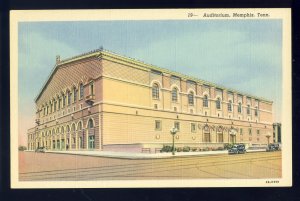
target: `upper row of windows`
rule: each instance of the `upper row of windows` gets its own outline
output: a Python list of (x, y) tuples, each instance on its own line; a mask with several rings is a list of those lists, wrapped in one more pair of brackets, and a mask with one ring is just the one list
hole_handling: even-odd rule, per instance
[[(155, 99), (159, 99), (159, 88), (158, 84), (153, 84), (152, 89), (152, 98)], [(177, 102), (178, 100), (178, 90), (175, 86), (172, 90), (171, 94), (172, 96), (172, 100), (173, 102)], [(194, 91), (193, 93), (192, 91), (188, 93), (188, 104), (190, 105), (194, 105)], [(208, 96), (206, 95), (204, 95), (203, 102), (203, 107), (208, 107)], [(219, 98), (217, 98), (216, 103), (216, 107), (217, 109), (221, 109), (221, 99)], [(232, 102), (230, 99), (227, 107), (229, 112), (233, 111), (232, 110)], [(241, 103), (239, 103), (238, 108), (238, 113), (241, 113), (242, 111), (242, 107)], [(259, 115), (258, 114), (258, 106), (256, 106), (255, 109), (255, 116)], [(247, 114), (250, 114), (250, 106), (248, 103), (247, 108)]]
[[(49, 114), (50, 113), (55, 112), (55, 111), (65, 107), (67, 105), (71, 105), (72, 101), (72, 99), (74, 104), (77, 100), (77, 96), (81, 101), (84, 97), (84, 86), (81, 82), (78, 89), (77, 90), (75, 86), (72, 90), (72, 93), (69, 89), (66, 93), (67, 94), (62, 94), (62, 96), (57, 98), (57, 100), (53, 100), (52, 102), (47, 105), (43, 106), (42, 111), (43, 109), (43, 114), (44, 116)], [(89, 87), (89, 93), (90, 95), (94, 95), (94, 82), (90, 82)], [(79, 89), (79, 94), (78, 92)]]

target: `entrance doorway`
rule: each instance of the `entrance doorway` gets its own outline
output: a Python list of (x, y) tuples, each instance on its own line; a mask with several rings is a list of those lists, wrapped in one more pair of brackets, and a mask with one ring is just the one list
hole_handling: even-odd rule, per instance
[(230, 143), (236, 143), (236, 136), (231, 134), (230, 137)]

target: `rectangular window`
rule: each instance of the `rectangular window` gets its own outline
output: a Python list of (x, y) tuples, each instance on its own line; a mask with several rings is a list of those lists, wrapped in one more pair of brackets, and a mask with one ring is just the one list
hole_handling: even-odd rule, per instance
[(252, 130), (253, 129), (249, 128), (249, 135), (252, 135)]
[(260, 134), (260, 130), (257, 130), (257, 134), (259, 135)]
[(66, 96), (64, 94), (63, 99), (63, 107), (65, 107), (66, 103)]
[(84, 94), (84, 88), (82, 83), (80, 86), (80, 99), (82, 99)]
[(179, 131), (180, 131), (180, 122), (174, 122), (174, 128), (178, 129), (176, 130)]
[(230, 101), (228, 104), (228, 111), (231, 112), (232, 110), (232, 103)]
[(78, 90), (74, 89), (73, 98), (73, 102), (76, 102), (77, 100), (77, 91)]
[(59, 110), (61, 106), (60, 107), (61, 99), (58, 99), (58, 110)]
[(89, 136), (88, 140), (89, 138), (89, 144), (88, 142), (89, 145), (89, 149), (94, 149), (95, 147), (95, 138), (93, 134), (92, 136)]
[(72, 104), (71, 103), (71, 94), (72, 93), (68, 92), (68, 105)]
[(242, 136), (243, 132), (243, 129), (241, 127), (240, 129), (240, 133)]
[(250, 105), (247, 105), (247, 114), (250, 115)]
[(155, 120), (155, 130), (161, 130), (161, 121), (159, 120)]
[(196, 124), (195, 123), (191, 123), (191, 132), (194, 132), (192, 133), (196, 132)]
[(56, 110), (57, 106), (57, 102), (55, 100), (54, 105), (54, 113)]
[(90, 84), (90, 95), (94, 95), (94, 83), (92, 81)]
[(238, 113), (241, 113), (242, 111), (242, 107), (241, 103), (239, 103), (238, 108)]

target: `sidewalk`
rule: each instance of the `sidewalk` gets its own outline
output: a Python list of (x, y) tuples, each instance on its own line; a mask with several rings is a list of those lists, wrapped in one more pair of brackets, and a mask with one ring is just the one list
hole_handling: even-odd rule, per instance
[[(152, 159), (167, 158), (178, 157), (197, 156), (218, 155), (224, 154), (228, 154), (228, 153), (227, 149), (223, 151), (213, 151), (193, 152), (175, 152), (175, 153), (174, 157), (171, 152), (167, 153), (142, 153), (122, 152), (102, 151), (46, 151), (46, 153), (66, 154), (73, 155), (93, 156), (98, 157), (118, 158), (127, 159)], [(264, 150), (247, 150), (247, 153), (252, 152), (257, 152), (266, 151)]]

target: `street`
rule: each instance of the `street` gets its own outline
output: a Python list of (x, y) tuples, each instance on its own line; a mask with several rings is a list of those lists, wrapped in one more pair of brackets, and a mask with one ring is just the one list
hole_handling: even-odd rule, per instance
[(243, 179), (268, 178), (280, 178), (282, 174), (281, 157), (281, 152), (261, 152), (231, 155), (191, 156), (160, 159), (123, 159), (75, 155), (48, 153), (19, 152), (19, 181), (68, 181), (91, 180), (134, 180), (145, 179), (149, 180), (168, 179), (198, 179), (202, 178)]

